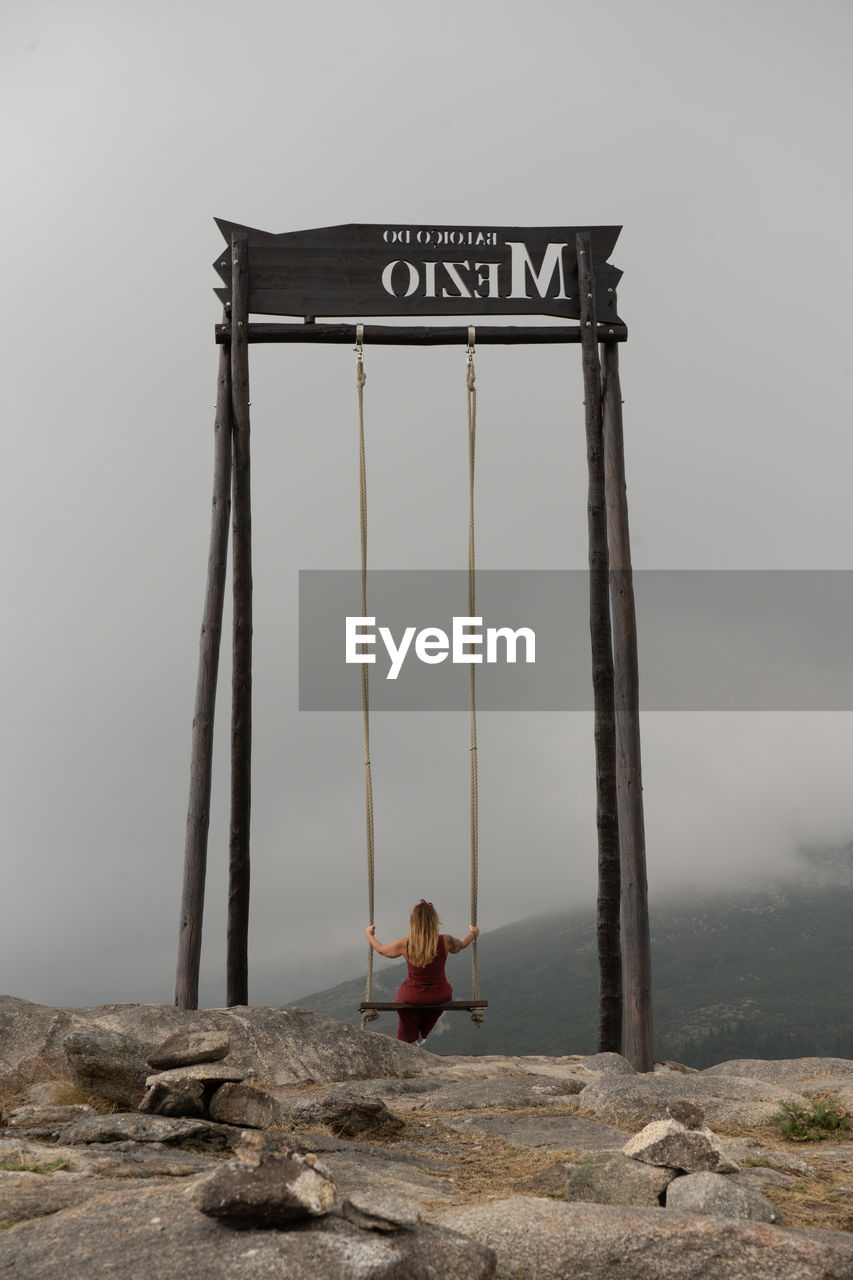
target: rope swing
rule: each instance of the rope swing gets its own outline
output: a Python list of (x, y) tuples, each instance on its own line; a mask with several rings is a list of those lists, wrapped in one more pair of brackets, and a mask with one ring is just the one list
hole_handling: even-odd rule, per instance
[[(468, 326), (466, 389), (468, 442), (469, 501), (467, 582), (468, 592), (468, 617), (475, 617), (475, 543), (474, 498), (476, 426), (476, 396), (474, 356), (475, 348), (475, 326)], [(470, 714), (470, 923), (477, 926), (478, 894), (478, 774), (475, 663), (469, 663)], [(477, 952), (478, 940), (475, 936), (472, 945), (472, 990), (474, 999), (479, 1001), (479, 986)], [(471, 1019), (478, 1026), (482, 1025), (484, 1015), (482, 1009), (471, 1009)]]
[[(475, 535), (474, 510), (475, 446), (476, 441), (475, 326), (469, 325), (466, 352), (466, 388), (469, 494), (467, 591), (468, 617), (475, 616)], [(363, 347), (364, 325), (356, 326), (356, 378), (359, 430), (359, 490), (361, 573), (361, 616), (367, 617), (367, 491), (364, 416), (364, 388), (366, 381)], [(477, 925), (478, 893), (478, 779), (475, 663), (469, 663), (470, 719), (470, 924)], [(370, 749), (370, 728), (368, 664), (361, 663), (361, 697), (365, 766), (365, 796), (369, 924), (374, 925), (375, 899), (375, 834)], [(477, 953), (477, 937), (472, 942), (472, 1001), (450, 1001), (434, 1007), (446, 1010), (465, 1010), (470, 1012), (472, 1021), (478, 1026), (482, 1025), (486, 1001), (480, 999)], [(372, 1000), (374, 949), (369, 945), (364, 1001), (360, 1005), (362, 1030), (379, 1016), (379, 1010), (397, 1010), (409, 1006), (400, 1002), (378, 1002)]]
[[(359, 430), (360, 547), (361, 567), (361, 617), (367, 617), (367, 492), (364, 417), (364, 388), (366, 381), (363, 354), (363, 325), (358, 324), (355, 348)], [(365, 798), (369, 925), (375, 924), (375, 833), (370, 748), (369, 689), (368, 663), (361, 663), (361, 696), (363, 735), (365, 762)], [(365, 993), (365, 1002), (372, 1000), (374, 949), (369, 945)], [(377, 1010), (362, 1010), (361, 1029), (365, 1030), (368, 1022), (379, 1019)]]

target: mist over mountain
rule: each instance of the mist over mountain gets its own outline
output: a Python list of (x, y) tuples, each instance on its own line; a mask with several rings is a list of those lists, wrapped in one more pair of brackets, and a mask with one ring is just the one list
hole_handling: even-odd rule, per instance
[[(735, 1057), (779, 1058), (810, 1055), (853, 1057), (853, 1008), (850, 997), (853, 968), (853, 842), (843, 847), (802, 849), (791, 875), (751, 889), (661, 900), (650, 906), (656, 1059), (675, 1059), (697, 1068)], [(477, 1029), (466, 1014), (445, 1014), (431, 1042), (434, 1051), (450, 1053), (546, 1054), (591, 1053), (596, 1049), (598, 975), (594, 910), (545, 913), (481, 935), (479, 946), (480, 992), (490, 1002), (483, 1028)], [(301, 1006), (359, 1025), (358, 1003), (364, 996), (364, 975), (298, 1000)], [(373, 998), (393, 1000), (406, 966), (377, 959)], [(448, 973), (458, 999), (472, 993), (469, 952), (449, 958)], [(396, 1015), (384, 1013), (371, 1028), (396, 1035)]]

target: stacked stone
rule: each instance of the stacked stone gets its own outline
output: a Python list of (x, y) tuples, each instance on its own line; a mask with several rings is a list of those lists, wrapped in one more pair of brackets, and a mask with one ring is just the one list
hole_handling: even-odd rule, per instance
[(276, 1102), (267, 1092), (245, 1081), (245, 1071), (223, 1062), (230, 1050), (230, 1039), (227, 1032), (212, 1031), (176, 1032), (148, 1056), (146, 1063), (156, 1071), (146, 1079), (146, 1093), (139, 1105), (139, 1111), (166, 1116), (208, 1118), (218, 1122), (250, 1128), (268, 1128), (279, 1120)]
[(704, 1123), (704, 1113), (695, 1103), (675, 1101), (667, 1106), (668, 1118), (650, 1122), (624, 1145), (621, 1155), (606, 1153), (568, 1165), (567, 1199), (626, 1205), (659, 1205), (698, 1213), (776, 1223), (782, 1218), (778, 1208), (764, 1193), (741, 1176), (740, 1167), (728, 1157), (714, 1133)]

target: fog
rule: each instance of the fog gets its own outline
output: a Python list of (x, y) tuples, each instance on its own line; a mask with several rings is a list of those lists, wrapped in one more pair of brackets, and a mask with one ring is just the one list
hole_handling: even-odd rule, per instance
[[(849, 10), (835, 3), (565, 4), (473, 0), (463, 7), (330, 2), (312, 10), (255, 1), (237, 24), (225, 3), (10, 3), (0, 18), (6, 280), (4, 313), (2, 783), (4, 838), (0, 989), (43, 1003), (172, 1002), (192, 717), (209, 527), (218, 308), (212, 262), (222, 245), (214, 215), (277, 232), (346, 222), (535, 225), (624, 224), (612, 260), (624, 273), (618, 296), (630, 338), (620, 351), (634, 564), (642, 570), (851, 570), (849, 236)], [(358, 568), (358, 487), (354, 354), (346, 347), (286, 346), (251, 349), (255, 638), (250, 999), (283, 1002), (359, 971), (367, 919), (360, 715), (298, 710), (298, 571)], [(853, 722), (845, 710), (735, 711), (645, 711), (642, 732), (650, 895), (698, 892), (786, 873), (799, 846), (853, 838), (848, 764)], [(477, 562), (484, 569), (582, 569), (586, 563), (586, 465), (579, 353), (576, 348), (482, 347), (478, 352)], [(480, 923), (485, 931), (526, 915), (595, 900), (593, 720), (588, 712), (494, 712), (480, 720)], [(384, 569), (464, 569), (468, 526), (463, 349), (366, 350), (371, 566)], [(398, 935), (418, 897), (434, 900), (451, 932), (468, 925), (468, 738), (464, 713), (418, 711), (374, 716), (378, 935)], [(201, 987), (202, 1004), (224, 1003), (230, 655), (223, 643)]]

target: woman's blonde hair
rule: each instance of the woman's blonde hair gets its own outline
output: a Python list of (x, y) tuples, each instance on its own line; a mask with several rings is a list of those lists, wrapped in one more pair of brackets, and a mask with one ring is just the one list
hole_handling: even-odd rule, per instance
[(408, 959), (413, 966), (420, 968), (424, 967), (433, 961), (437, 955), (439, 936), (439, 919), (433, 904), (423, 900), (413, 908), (410, 918), (408, 942)]

